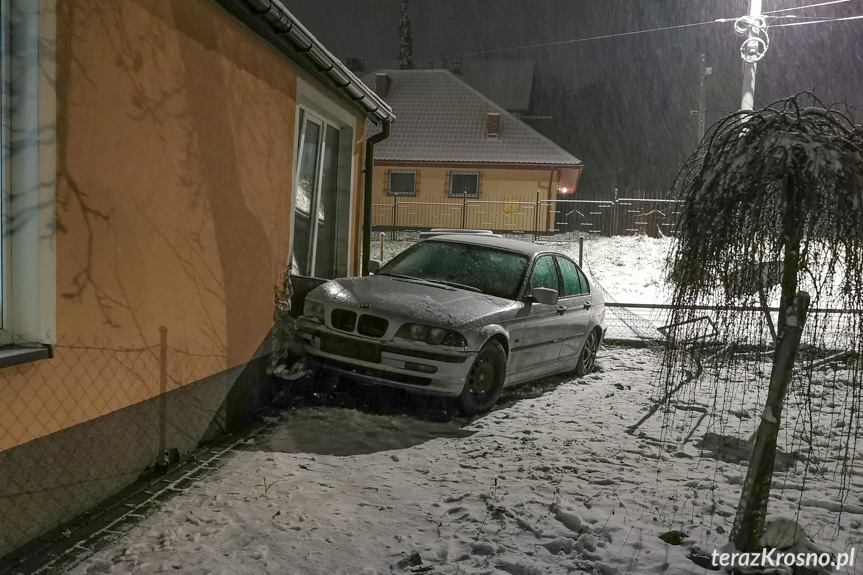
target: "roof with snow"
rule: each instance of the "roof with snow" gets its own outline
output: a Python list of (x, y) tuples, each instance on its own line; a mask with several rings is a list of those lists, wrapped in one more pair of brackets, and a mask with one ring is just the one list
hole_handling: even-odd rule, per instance
[[(399, 119), (392, 124), (389, 138), (375, 145), (375, 160), (388, 161), (517, 164), (568, 166), (582, 165), (582, 162), (499, 106), (447, 70), (382, 70), (362, 78), (366, 84), (374, 89), (376, 74), (388, 74), (390, 85), (384, 98)], [(500, 113), (499, 137), (486, 136), (488, 113)], [(370, 126), (367, 135), (378, 131)]]

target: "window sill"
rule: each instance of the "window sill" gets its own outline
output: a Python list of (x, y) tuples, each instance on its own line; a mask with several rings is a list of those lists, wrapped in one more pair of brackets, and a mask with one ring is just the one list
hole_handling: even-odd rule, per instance
[(53, 347), (48, 345), (30, 346), (10, 345), (0, 347), (0, 369), (14, 366), (45, 359), (49, 359), (53, 357)]

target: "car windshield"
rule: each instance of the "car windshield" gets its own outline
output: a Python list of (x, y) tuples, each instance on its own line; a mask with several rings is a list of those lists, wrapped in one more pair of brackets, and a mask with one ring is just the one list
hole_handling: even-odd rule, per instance
[(526, 255), (485, 246), (439, 241), (426, 241), (418, 244), (403, 252), (380, 269), (377, 275), (386, 275), (423, 280), (481, 292), (486, 294), (509, 299), (516, 299), (530, 259)]

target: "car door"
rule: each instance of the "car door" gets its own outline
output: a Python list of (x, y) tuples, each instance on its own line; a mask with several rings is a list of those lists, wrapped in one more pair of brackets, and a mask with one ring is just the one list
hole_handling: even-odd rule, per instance
[(533, 288), (540, 287), (552, 288), (560, 294), (560, 278), (552, 256), (548, 255), (537, 258), (528, 280), (523, 311), (523, 319), (517, 332), (513, 336), (512, 359), (513, 363), (512, 372), (519, 372), (535, 368), (558, 360), (564, 335), (565, 323), (565, 316), (558, 311), (558, 305), (546, 305), (530, 300), (529, 296)]
[(588, 331), (591, 311), (590, 287), (585, 276), (574, 262), (562, 256), (555, 256), (560, 272), (563, 286), (562, 295), (559, 301), (559, 306), (565, 308), (563, 314), (566, 319), (560, 354), (561, 359), (575, 359), (581, 350)]

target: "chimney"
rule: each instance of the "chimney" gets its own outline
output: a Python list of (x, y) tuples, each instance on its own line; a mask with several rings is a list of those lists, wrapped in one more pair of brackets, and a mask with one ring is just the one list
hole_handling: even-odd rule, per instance
[(390, 87), (391, 81), (390, 77), (385, 73), (377, 73), (375, 77), (374, 92), (381, 98), (386, 98)]
[(487, 137), (496, 139), (499, 135), (500, 129), (500, 113), (496, 112), (489, 112), (487, 115)]

